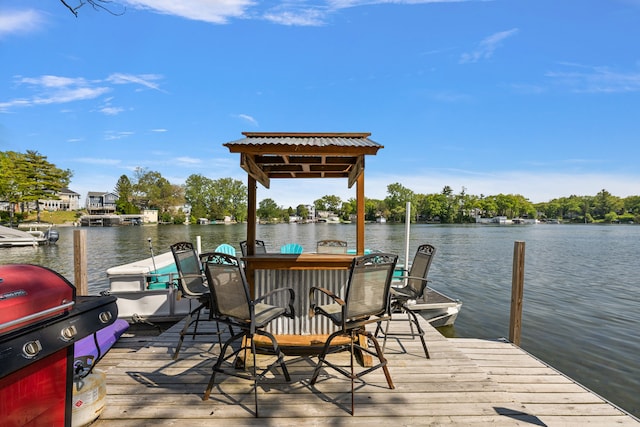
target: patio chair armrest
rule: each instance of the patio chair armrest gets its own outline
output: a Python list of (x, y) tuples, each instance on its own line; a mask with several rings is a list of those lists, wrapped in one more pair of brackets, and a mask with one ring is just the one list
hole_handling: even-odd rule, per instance
[(399, 280), (410, 279), (419, 280), (425, 282), (429, 282), (430, 280), (425, 278), (416, 276), (403, 275), (401, 276), (394, 276), (393, 279), (395, 280)]
[[(180, 291), (184, 294), (190, 296), (197, 297), (203, 294), (199, 292), (193, 292), (186, 287), (182, 285), (182, 279), (199, 278), (206, 279), (204, 275), (196, 274), (186, 274), (184, 275), (179, 275), (175, 280), (175, 284)], [(202, 286), (208, 288), (206, 281), (207, 280), (203, 280)]]
[(336, 303), (341, 304), (339, 305), (344, 306), (345, 304), (344, 300), (343, 300), (331, 291), (325, 288), (317, 287), (311, 287), (309, 291), (309, 302), (310, 300), (309, 315), (310, 317), (314, 317), (317, 304), (316, 305), (315, 294), (316, 292), (320, 292), (330, 298)]
[(286, 287), (284, 288), (279, 288), (273, 289), (265, 293), (254, 300), (252, 304), (263, 301), (267, 299), (275, 294), (287, 291), (289, 294), (289, 300), (287, 304), (285, 315), (286, 317), (293, 318), (295, 315), (294, 305), (293, 305), (295, 298), (295, 293), (292, 287)]

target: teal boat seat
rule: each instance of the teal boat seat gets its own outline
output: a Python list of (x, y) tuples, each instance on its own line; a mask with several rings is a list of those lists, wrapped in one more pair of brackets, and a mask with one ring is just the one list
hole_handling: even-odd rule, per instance
[(284, 244), (280, 249), (280, 253), (285, 254), (300, 254), (303, 252), (303, 248), (300, 244), (294, 243)]

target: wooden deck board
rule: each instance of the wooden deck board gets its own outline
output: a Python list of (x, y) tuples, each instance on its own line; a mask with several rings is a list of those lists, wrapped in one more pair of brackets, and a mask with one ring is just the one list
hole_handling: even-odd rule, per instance
[[(388, 339), (385, 355), (396, 388), (390, 391), (381, 370), (366, 375), (364, 384), (356, 383), (355, 416), (350, 415), (350, 381), (334, 372), (323, 370), (315, 386), (310, 386), (308, 381), (318, 359), (312, 355), (287, 355), (287, 366), (293, 380), (288, 384), (281, 374), (270, 374), (258, 384), (260, 418), (253, 417), (253, 386), (249, 381), (218, 374), (210, 401), (202, 401), (202, 395), (207, 385), (219, 346), (213, 337), (186, 338), (177, 362), (171, 357), (182, 324), (177, 324), (161, 335), (154, 337), (124, 336), (97, 366), (107, 373), (107, 398), (105, 410), (93, 427), (166, 426), (189, 425), (194, 427), (216, 424), (228, 426), (316, 426), (337, 425), (341, 426), (410, 425), (441, 425), (446, 426), (495, 425), (638, 426), (639, 421), (510, 343), (475, 339), (445, 338), (424, 322), (431, 359), (425, 359), (419, 339)], [(348, 365), (347, 353), (332, 355), (335, 362)], [(392, 323), (392, 330), (401, 333), (409, 322)], [(258, 355), (258, 366), (270, 356)]]

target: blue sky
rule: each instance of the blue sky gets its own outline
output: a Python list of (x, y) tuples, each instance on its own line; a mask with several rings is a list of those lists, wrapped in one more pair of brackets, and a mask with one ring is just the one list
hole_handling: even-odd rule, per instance
[[(230, 154), (222, 144), (242, 137), (241, 132), (371, 132), (371, 139), (386, 147), (366, 159), (366, 197), (383, 199), (388, 184), (397, 182), (418, 193), (438, 193), (447, 185), (474, 195), (521, 194), (535, 203), (570, 195), (594, 195), (603, 188), (620, 197), (640, 194), (640, 0), (399, 0), (259, 1), (243, 0), (115, 0), (107, 6), (119, 16), (84, 5), (75, 17), (60, 1), (0, 0), (0, 151), (37, 150), (57, 166), (74, 171), (70, 188), (84, 197), (88, 191), (112, 191), (122, 173), (131, 177), (136, 166), (159, 172), (172, 183), (181, 184), (192, 173), (215, 179), (229, 177), (247, 182), (237, 154)], [(344, 180), (274, 180), (269, 190), (258, 187), (258, 199), (271, 198), (284, 207), (307, 203), (331, 193), (345, 200), (356, 195)]]

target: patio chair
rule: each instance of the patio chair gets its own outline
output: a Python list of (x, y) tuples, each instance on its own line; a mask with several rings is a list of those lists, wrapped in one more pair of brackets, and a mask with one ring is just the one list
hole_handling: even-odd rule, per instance
[(347, 242), (340, 240), (319, 240), (317, 243), (316, 253), (338, 254), (347, 254)]
[[(292, 288), (277, 288), (252, 301), (244, 269), (238, 258), (222, 253), (209, 254), (204, 262), (205, 270), (210, 288), (211, 305), (219, 321), (240, 329), (239, 333), (232, 335), (224, 344), (214, 366), (203, 400), (208, 400), (215, 381), (216, 373), (254, 380), (255, 417), (258, 417), (257, 380), (279, 365), (286, 380), (290, 382), (290, 376), (284, 361), (284, 357), (274, 336), (263, 329), (268, 323), (282, 316), (294, 318), (293, 304), (295, 296)], [(256, 350), (255, 335), (266, 336), (271, 342), (272, 350), (277, 359), (257, 373), (256, 365)], [(232, 358), (236, 359), (241, 352), (247, 358), (247, 350), (253, 355), (253, 363), (250, 372), (234, 369), (238, 366), (235, 362), (228, 368), (223, 368), (222, 364)], [(269, 297), (277, 301), (286, 302), (286, 306), (272, 305), (265, 302)], [(227, 355), (227, 351), (232, 344), (239, 341), (240, 345)], [(284, 292), (285, 296), (277, 295)]]
[[(173, 355), (173, 359), (177, 359), (184, 340), (185, 335), (189, 335), (189, 329), (193, 324), (192, 339), (197, 335), (206, 335), (217, 334), (221, 345), (221, 334), (218, 323), (216, 323), (217, 332), (198, 332), (198, 325), (202, 310), (210, 308), (209, 288), (206, 283), (206, 278), (202, 270), (200, 260), (191, 242), (179, 242), (170, 246), (174, 259), (178, 273), (177, 285), (182, 297), (189, 299), (190, 307), (190, 311), (185, 320), (184, 326), (180, 333), (180, 338)], [(195, 300), (198, 304), (195, 308), (191, 309), (191, 302)], [(209, 309), (209, 316), (208, 320), (213, 320), (212, 312)]]
[[(401, 275), (394, 275), (394, 280), (402, 280), (404, 284), (401, 286), (391, 288), (391, 307), (393, 312), (402, 312), (406, 314), (410, 327), (410, 333), (403, 335), (412, 337), (419, 336), (423, 347), (426, 358), (430, 357), (424, 337), (425, 333), (418, 320), (416, 312), (411, 309), (411, 303), (423, 297), (428, 283), (427, 276), (434, 256), (436, 252), (436, 248), (429, 244), (423, 244), (418, 247), (410, 268), (408, 272), (404, 269), (400, 270)], [(383, 348), (386, 344), (386, 333)], [(382, 331), (379, 327), (376, 333)], [(414, 325), (416, 329), (414, 333)]]
[[(340, 298), (327, 289), (316, 287), (311, 288), (309, 294), (310, 305), (309, 316), (321, 315), (326, 317), (340, 329), (332, 333), (326, 341), (309, 384), (314, 385), (324, 364), (351, 379), (351, 414), (354, 415), (354, 380), (382, 367), (390, 390), (394, 387), (382, 349), (374, 335), (366, 329), (366, 325), (375, 322), (379, 324), (390, 319), (389, 306), (390, 284), (398, 256), (385, 253), (376, 253), (355, 258), (352, 262), (344, 298)], [(357, 350), (361, 354), (365, 353), (377, 357), (378, 363), (357, 373), (354, 368), (354, 357)], [(326, 355), (343, 350), (350, 350), (350, 371), (328, 360)], [(349, 344), (332, 346), (332, 341), (338, 337), (349, 337)], [(332, 300), (329, 304), (319, 305), (319, 298)], [(374, 345), (375, 352), (368, 348), (368, 341)]]
[(236, 255), (236, 249), (232, 246), (228, 244), (224, 243), (215, 248), (214, 252), (226, 253), (227, 254), (234, 256)]
[(282, 246), (281, 245), (280, 252), (282, 254), (300, 254), (303, 252), (303, 248), (300, 244), (294, 243), (289, 243)]
[[(265, 242), (262, 240), (256, 240), (255, 243), (255, 254), (265, 254), (266, 252)], [(243, 256), (247, 256), (247, 241), (241, 241), (240, 244), (241, 252)]]

